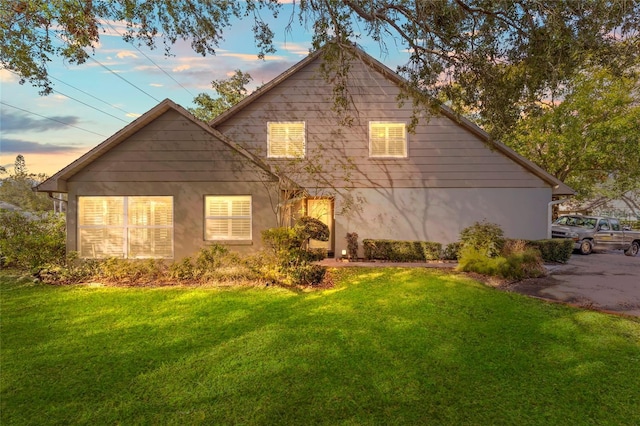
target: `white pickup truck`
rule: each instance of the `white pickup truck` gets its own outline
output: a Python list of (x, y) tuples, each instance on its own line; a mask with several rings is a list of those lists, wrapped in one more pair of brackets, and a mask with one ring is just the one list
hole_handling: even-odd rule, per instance
[(618, 220), (614, 218), (576, 215), (566, 215), (558, 218), (552, 225), (552, 238), (568, 238), (574, 240), (574, 248), (580, 251), (580, 253), (586, 255), (591, 253), (594, 249), (603, 250), (624, 250), (624, 253), (629, 256), (636, 256), (640, 250), (640, 232), (628, 230), (624, 229)]

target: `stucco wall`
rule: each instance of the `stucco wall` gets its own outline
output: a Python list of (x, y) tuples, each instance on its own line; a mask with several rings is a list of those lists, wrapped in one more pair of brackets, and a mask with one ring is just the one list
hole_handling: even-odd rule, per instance
[(403, 188), (387, 189), (359, 189), (351, 191), (349, 195), (352, 199), (360, 201), (357, 206), (344, 214), (340, 214), (343, 202), (341, 197), (337, 197), (336, 204), (335, 234), (336, 256), (340, 256), (342, 250), (346, 249), (346, 232), (358, 232), (360, 247), (362, 251), (362, 240), (368, 238), (383, 239), (436, 241), (444, 245), (458, 240), (459, 232), (477, 221), (486, 220), (500, 225), (508, 238), (539, 239), (546, 238), (547, 226), (547, 206), (551, 198), (551, 188), (481, 188), (477, 189), (461, 188), (436, 188), (422, 189)]

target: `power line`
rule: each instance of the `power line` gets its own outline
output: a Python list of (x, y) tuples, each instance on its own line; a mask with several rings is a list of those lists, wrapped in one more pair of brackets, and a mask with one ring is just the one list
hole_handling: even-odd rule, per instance
[(95, 96), (81, 89), (63, 81), (57, 78), (50, 75), (49, 74), (49, 78), (50, 78), (76, 90), (94, 99), (107, 105), (112, 108), (116, 109), (126, 114), (130, 114), (130, 112), (123, 109), (106, 101)]
[(50, 117), (44, 116), (40, 114), (12, 105), (0, 100), (0, 104), (19, 110), (39, 117), (56, 122), (61, 124), (81, 130), (90, 133), (103, 137), (107, 137), (107, 136), (76, 126)]
[(100, 62), (96, 59), (89, 55), (88, 58), (92, 60), (105, 69), (114, 75), (133, 87), (139, 91), (143, 93), (157, 102), (160, 103), (160, 100), (159, 100), (145, 91), (129, 81), (105, 65)]
[[(187, 92), (190, 96), (195, 97), (195, 95), (165, 70), (161, 67), (152, 59), (147, 55), (132, 42), (130, 42), (131, 46), (133, 47), (162, 72)], [(117, 31), (108, 20), (103, 20), (115, 33), (119, 35)]]
[(58, 90), (54, 89), (53, 91), (61, 95), (73, 100), (77, 102), (93, 109), (97, 111), (107, 115), (125, 123), (129, 123), (129, 122), (121, 118), (111, 114), (98, 108), (86, 103), (66, 94), (61, 92)]

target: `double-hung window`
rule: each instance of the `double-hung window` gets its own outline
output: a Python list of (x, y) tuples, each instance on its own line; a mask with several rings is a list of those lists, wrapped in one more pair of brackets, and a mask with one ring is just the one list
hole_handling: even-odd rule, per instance
[(369, 129), (370, 151), (370, 157), (407, 157), (407, 139), (406, 124), (399, 122), (369, 122)]
[(294, 122), (270, 122), (267, 124), (268, 128), (268, 157), (273, 158), (301, 158), (305, 156), (306, 135), (305, 130), (305, 122), (301, 121)]
[(78, 200), (78, 250), (81, 258), (102, 258), (109, 257), (132, 258), (173, 258), (173, 197), (169, 196), (80, 196)]
[(205, 240), (251, 240), (252, 236), (252, 218), (251, 196), (205, 196)]

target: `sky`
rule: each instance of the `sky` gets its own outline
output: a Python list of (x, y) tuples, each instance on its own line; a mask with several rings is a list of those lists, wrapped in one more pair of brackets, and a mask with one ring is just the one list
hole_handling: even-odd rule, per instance
[[(47, 96), (39, 96), (37, 88), (27, 83), (20, 85), (18, 76), (6, 70), (0, 70), (0, 162), (11, 173), (17, 154), (24, 155), (28, 172), (52, 175), (112, 135), (166, 98), (170, 99), (186, 108), (194, 107), (192, 100), (200, 92), (216, 95), (211, 88), (211, 81), (228, 78), (238, 69), (249, 73), (253, 78), (252, 89), (266, 83), (307, 56), (311, 45), (311, 30), (300, 26), (287, 33), (284, 29), (289, 22), (290, 10), (285, 9), (273, 24), (276, 53), (266, 56), (264, 60), (258, 59), (249, 21), (239, 21), (225, 32), (225, 41), (221, 43), (216, 55), (204, 57), (192, 51), (189, 42), (178, 42), (171, 50), (175, 56), (165, 57), (162, 44), (155, 50), (125, 42), (117, 31), (123, 25), (111, 22), (91, 58), (83, 65), (68, 64), (56, 57), (50, 64), (49, 70), (55, 92)], [(407, 55), (390, 42), (383, 53), (378, 43), (364, 38), (358, 41), (360, 47), (392, 69), (406, 61)]]

